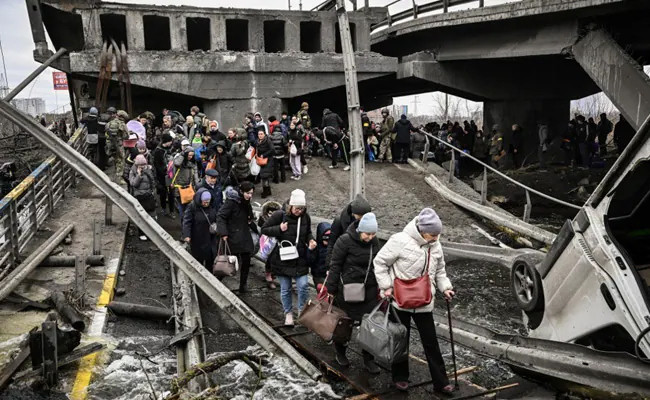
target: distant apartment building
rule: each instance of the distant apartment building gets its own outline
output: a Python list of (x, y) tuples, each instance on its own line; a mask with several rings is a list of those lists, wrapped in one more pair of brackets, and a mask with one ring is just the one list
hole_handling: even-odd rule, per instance
[(43, 98), (19, 98), (11, 101), (12, 104), (18, 109), (32, 116), (36, 116), (42, 114), (46, 112), (45, 106), (45, 102)]

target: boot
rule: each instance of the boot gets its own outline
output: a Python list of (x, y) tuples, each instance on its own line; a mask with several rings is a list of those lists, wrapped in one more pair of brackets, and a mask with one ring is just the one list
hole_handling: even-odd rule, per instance
[(263, 187), (262, 193), (261, 196), (262, 199), (267, 198), (269, 195), (268, 189), (270, 189), (267, 187)]
[(370, 354), (366, 354), (365, 351), (363, 355), (364, 362), (364, 366), (368, 372), (369, 373), (375, 375), (380, 373), (381, 371), (378, 365), (374, 362), (373, 358)]
[(347, 347), (342, 345), (337, 344), (335, 343), (336, 356), (335, 358), (337, 363), (343, 367), (346, 367), (350, 365), (350, 362), (346, 355), (346, 351)]
[(294, 323), (293, 316), (292, 312), (290, 312), (285, 314), (285, 321), (284, 325), (287, 326), (294, 326)]

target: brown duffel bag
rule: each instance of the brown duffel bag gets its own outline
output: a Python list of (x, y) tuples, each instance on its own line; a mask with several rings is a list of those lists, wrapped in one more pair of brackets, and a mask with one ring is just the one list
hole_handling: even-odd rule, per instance
[(353, 322), (343, 310), (333, 305), (333, 299), (331, 296), (320, 300), (316, 299), (311, 299), (303, 309), (298, 319), (299, 323), (315, 333), (328, 343), (334, 342), (346, 345), (349, 341), (352, 333)]
[[(230, 250), (227, 241), (221, 239), (219, 243), (218, 252), (213, 264), (212, 271), (213, 275), (219, 278), (226, 277), (226, 276), (231, 277), (235, 275), (238, 268), (236, 260), (236, 257), (234, 257), (230, 254)], [(225, 244), (223, 252), (222, 251), (222, 244)]]

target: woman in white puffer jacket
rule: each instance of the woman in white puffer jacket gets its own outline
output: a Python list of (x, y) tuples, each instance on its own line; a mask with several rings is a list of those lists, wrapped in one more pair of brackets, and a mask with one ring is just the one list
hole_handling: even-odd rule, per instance
[[(436, 287), (449, 301), (454, 296), (453, 287), (446, 274), (444, 257), (439, 239), (442, 228), (441, 220), (432, 208), (425, 208), (402, 231), (392, 236), (374, 258), (374, 270), (377, 282), (383, 296), (393, 296), (393, 283), (396, 277), (403, 280), (417, 279), (423, 275), (428, 263), (428, 272), (431, 285), (431, 293), (435, 294)], [(435, 391), (445, 394), (452, 394), (454, 388), (449, 383), (436, 335), (433, 317), (433, 297), (429, 304), (413, 309), (400, 308), (393, 301), (392, 306), (396, 308), (398, 316), (410, 335), (411, 318), (418, 328), (428, 363)], [(407, 390), (409, 373), (408, 359), (391, 365), (393, 380), (398, 390)]]

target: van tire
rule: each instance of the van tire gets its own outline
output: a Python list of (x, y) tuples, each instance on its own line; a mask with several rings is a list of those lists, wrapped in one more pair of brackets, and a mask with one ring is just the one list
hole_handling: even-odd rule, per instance
[(511, 286), (512, 292), (519, 306), (523, 311), (532, 312), (542, 310), (544, 306), (544, 300), (542, 282), (541, 276), (535, 267), (522, 260), (518, 260), (513, 265), (511, 271)]

